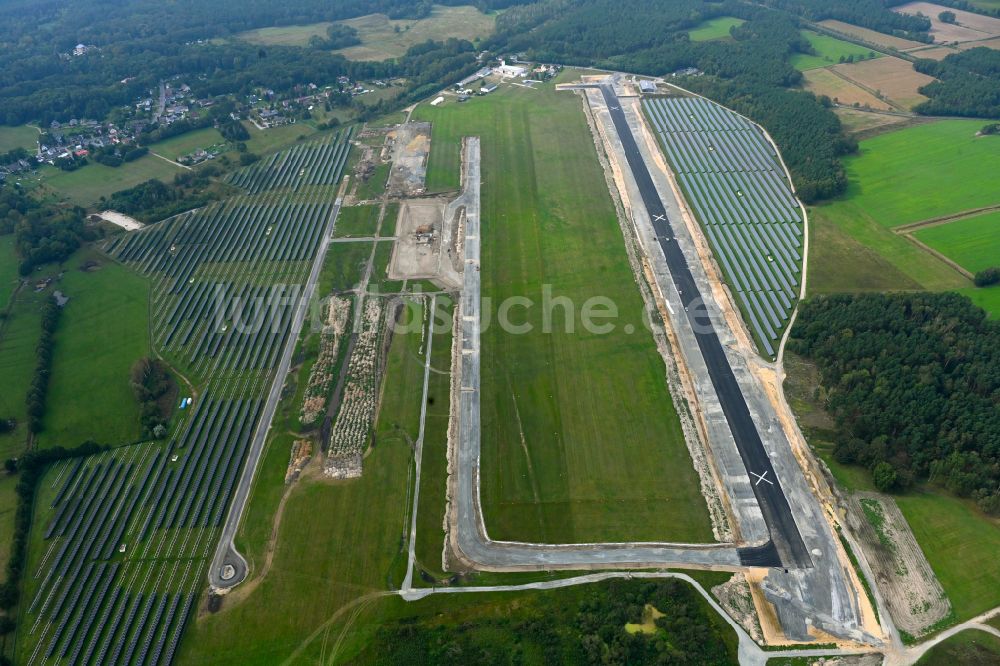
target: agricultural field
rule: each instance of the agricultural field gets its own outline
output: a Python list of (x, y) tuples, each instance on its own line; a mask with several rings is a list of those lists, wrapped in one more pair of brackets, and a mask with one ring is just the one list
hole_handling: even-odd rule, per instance
[[(889, 103), (876, 97), (873, 93), (842, 77), (827, 68), (816, 68), (804, 72), (805, 89), (817, 95), (826, 95), (836, 104), (856, 106), (868, 109), (889, 110), (893, 108)], [(890, 121), (897, 120), (890, 117)]]
[(154, 178), (169, 182), (181, 168), (150, 154), (116, 168), (93, 162), (68, 173), (52, 166), (45, 166), (40, 169), (43, 184), (58, 196), (73, 204), (88, 207), (94, 205), (102, 196), (107, 197), (116, 192), (133, 187), (141, 183)]
[(1000, 638), (984, 631), (968, 629), (946, 639), (926, 652), (917, 663), (917, 666), (953, 666), (963, 664), (981, 664), (1000, 663)]
[(757, 127), (741, 116), (701, 98), (655, 98), (644, 100), (644, 108), (660, 138), (672, 168), (707, 236), (729, 283), (737, 294), (738, 304), (764, 355), (772, 358), (799, 295), (804, 227), (800, 208), (774, 149)]
[[(461, 136), (480, 135), (482, 144), (483, 294), (495, 304), (510, 296), (526, 296), (537, 301), (547, 283), (553, 296), (565, 296), (578, 305), (598, 294), (616, 302), (619, 315), (613, 332), (604, 335), (565, 331), (566, 311), (555, 309), (550, 334), (543, 333), (543, 310), (537, 305), (522, 314), (534, 329), (525, 335), (512, 335), (493, 325), (482, 336), (482, 499), (486, 525), (492, 538), (563, 542), (635, 539), (712, 540), (707, 511), (666, 384), (663, 363), (641, 321), (643, 305), (628, 263), (615, 213), (578, 97), (547, 84), (531, 90), (509, 86), (463, 105), (417, 106), (414, 118), (434, 123), (426, 183), (429, 192), (457, 187)], [(568, 70), (561, 78), (579, 75)]]
[(320, 167), (324, 177), (306, 193), (275, 189), (290, 184), (285, 169), (276, 168), (259, 188), (267, 194), (235, 197), (106, 242), (105, 251), (149, 280), (152, 342), (177, 372), (182, 396), (195, 394), (194, 403), (179, 412), (179, 425), (168, 442), (135, 445), (54, 466), (42, 482), (42, 494), (36, 505), (35, 538), (30, 545), (18, 647), (19, 662), (65, 659), (114, 663), (170, 663), (204, 581), (205, 571), (263, 404), (263, 397), (290, 329), (291, 311), (323, 232), (328, 228), (340, 167)]
[(37, 147), (38, 130), (34, 127), (26, 125), (14, 126), (5, 126), (0, 126), (0, 153), (6, 152), (16, 148), (24, 148), (30, 152), (34, 153)]
[(176, 160), (199, 149), (206, 149), (214, 145), (225, 143), (225, 141), (217, 129), (210, 127), (187, 132), (156, 143), (149, 146), (149, 150), (172, 160)]
[(955, 261), (964, 268), (973, 273), (995, 266), (1000, 265), (1000, 212), (994, 212), (920, 229), (913, 233), (917, 239)]
[(742, 25), (745, 21), (741, 19), (730, 17), (717, 17), (704, 22), (688, 32), (689, 39), (696, 42), (701, 41), (708, 41), (727, 38), (730, 36), (730, 28)]
[(907, 128), (878, 136), (861, 142), (859, 154), (844, 160), (850, 183), (845, 199), (833, 206), (845, 205), (868, 216), (877, 223), (888, 228), (999, 203), (1000, 196), (994, 188), (985, 187), (984, 177), (1000, 170), (1000, 137), (975, 136), (984, 123), (977, 120), (947, 120)]
[(912, 63), (895, 57), (884, 57), (878, 59), (834, 66), (833, 71), (855, 83), (860, 87), (874, 93), (890, 103), (897, 109), (908, 111), (920, 103), (928, 99), (917, 90), (934, 81), (933, 77), (914, 71)]
[(816, 54), (793, 54), (790, 60), (792, 66), (801, 71), (830, 66), (842, 62), (850, 57), (856, 60), (871, 58), (879, 58), (881, 54), (863, 46), (837, 39), (828, 35), (802, 29), (801, 33), (810, 44)]
[[(874, 134), (901, 128), (905, 124), (909, 124), (908, 119), (896, 117), (891, 115), (869, 112), (852, 109), (838, 108), (833, 110), (839, 118), (846, 131), (855, 136), (862, 133), (869, 134)], [(816, 72), (821, 72), (826, 70), (812, 70)]]
[(904, 51), (928, 46), (921, 42), (899, 38), (876, 31), (835, 20), (827, 19), (819, 23), (828, 29), (884, 48), (888, 50)]
[(451, 38), (463, 39), (474, 42), (493, 33), (495, 17), (481, 12), (473, 6), (451, 6), (435, 5), (429, 17), (417, 20), (409, 19), (390, 19), (383, 14), (373, 14), (339, 22), (357, 30), (362, 44), (335, 51), (351, 60), (360, 61), (385, 60), (402, 56), (409, 47), (431, 39), (441, 41)]
[[(839, 199), (810, 208), (810, 229), (816, 240), (811, 246), (808, 283), (810, 293), (849, 291), (916, 289), (963, 289), (971, 286), (968, 280), (944, 262), (895, 233), (891, 228), (999, 203), (994, 190), (986, 186), (985, 176), (1000, 168), (1000, 152), (994, 148), (995, 137), (976, 137), (983, 121), (967, 120), (948, 120), (915, 125), (884, 133), (861, 141), (859, 153), (843, 160), (849, 177), (847, 193)], [(976, 293), (976, 298), (990, 298)]]
[[(921, 13), (931, 20), (931, 28), (929, 34), (933, 37), (935, 42), (943, 43), (958, 42), (971, 42), (1000, 36), (1000, 19), (926, 2), (911, 2), (906, 4), (896, 6), (892, 8), (895, 12), (910, 14)], [(942, 11), (952, 11), (956, 17), (955, 23), (944, 23), (938, 17)]]
[(68, 297), (55, 336), (52, 371), (42, 432), (38, 436), (38, 445), (75, 447), (89, 438), (112, 446), (134, 441), (140, 434), (140, 408), (129, 385), (129, 371), (134, 362), (149, 355), (149, 285), (143, 278), (94, 252), (84, 251), (77, 253), (65, 267), (63, 276), (54, 287)]

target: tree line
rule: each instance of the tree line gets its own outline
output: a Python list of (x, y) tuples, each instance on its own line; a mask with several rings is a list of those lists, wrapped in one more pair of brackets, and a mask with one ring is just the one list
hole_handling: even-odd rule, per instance
[(166, 435), (172, 401), (176, 393), (176, 385), (164, 362), (158, 359), (144, 357), (135, 362), (130, 370), (129, 384), (140, 406), (142, 431), (142, 438), (162, 439)]
[(930, 19), (924, 16), (894, 12), (891, 7), (903, 4), (909, 0), (838, 0), (834, 3), (827, 0), (765, 0), (766, 4), (816, 22), (828, 19), (839, 20), (887, 34), (928, 43), (932, 42), (932, 38), (928, 33), (931, 27)]
[(872, 471), (875, 484), (883, 491), (904, 490), (923, 480), (936, 481), (957, 495), (974, 499), (984, 511), (1000, 515), (1000, 323), (988, 320), (985, 312), (957, 293), (912, 293), (823, 296), (803, 302), (787, 348), (817, 363), (827, 395), (826, 407), (835, 420), (837, 433), (834, 455), (841, 463), (863, 465)]
[(41, 432), (46, 409), (46, 403), (52, 366), (52, 358), (54, 347), (54, 339), (62, 309), (56, 301), (55, 296), (49, 296), (41, 307), (41, 331), (36, 347), (36, 363), (33, 377), (26, 396), (27, 420), (29, 430), (33, 433)]

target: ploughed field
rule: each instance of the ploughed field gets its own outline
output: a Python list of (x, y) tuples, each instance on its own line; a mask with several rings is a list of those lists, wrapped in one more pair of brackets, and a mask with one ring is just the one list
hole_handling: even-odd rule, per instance
[(773, 357), (799, 294), (804, 226), (800, 209), (774, 149), (757, 127), (743, 117), (707, 100), (686, 97), (682, 98), (653, 98), (644, 100), (644, 107), (665, 149), (667, 158), (706, 235), (763, 355)]
[(333, 210), (335, 190), (346, 154), (345, 134), (277, 157), (271, 170), (254, 174), (253, 187), (263, 195), (241, 195), (110, 240), (105, 251), (151, 281), (152, 343), (181, 375), (181, 395), (195, 398), (180, 414), (179, 424), (166, 442), (129, 446), (54, 466), (42, 481), (29, 552), (18, 644), (20, 663), (170, 663), (197, 596), (263, 406), (263, 400), (291, 327), (292, 313)]

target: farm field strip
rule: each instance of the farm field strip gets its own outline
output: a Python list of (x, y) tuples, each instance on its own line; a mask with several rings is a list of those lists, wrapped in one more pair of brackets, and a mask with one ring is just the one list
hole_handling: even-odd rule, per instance
[(344, 141), (314, 152), (297, 151), (294, 157), (279, 153), (275, 178), (285, 178), (288, 169), (307, 172), (299, 182), (317, 186), (305, 192), (282, 194), (265, 184), (258, 195), (242, 195), (108, 241), (105, 252), (151, 279), (152, 335), (158, 350), (196, 384), (196, 399), (166, 442), (130, 446), (54, 467), (37, 506), (40, 542), (28, 560), (33, 577), (26, 586), (28, 628), (20, 629), (19, 654), (23, 663), (171, 663), (196, 598), (264, 403), (263, 398), (291, 325), (291, 314), (331, 214), (348, 144)]
[(653, 98), (644, 101), (644, 107), (662, 141), (667, 156), (701, 224), (729, 282), (735, 290), (745, 317), (766, 354), (772, 356), (798, 298), (800, 283), (804, 226), (799, 207), (774, 150), (758, 128), (742, 117), (706, 100), (694, 98)]

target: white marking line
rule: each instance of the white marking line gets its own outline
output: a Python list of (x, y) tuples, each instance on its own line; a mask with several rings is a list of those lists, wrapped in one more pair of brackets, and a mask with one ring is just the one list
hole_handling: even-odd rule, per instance
[(654, 215), (654, 221), (665, 221), (665, 215), (660, 214), (662, 215)]
[(750, 472), (751, 475), (757, 477), (757, 481), (753, 484), (756, 486), (762, 481), (766, 482), (770, 485), (774, 485), (772, 481), (764, 477), (769, 473), (766, 470), (763, 474), (759, 474), (752, 472)]

